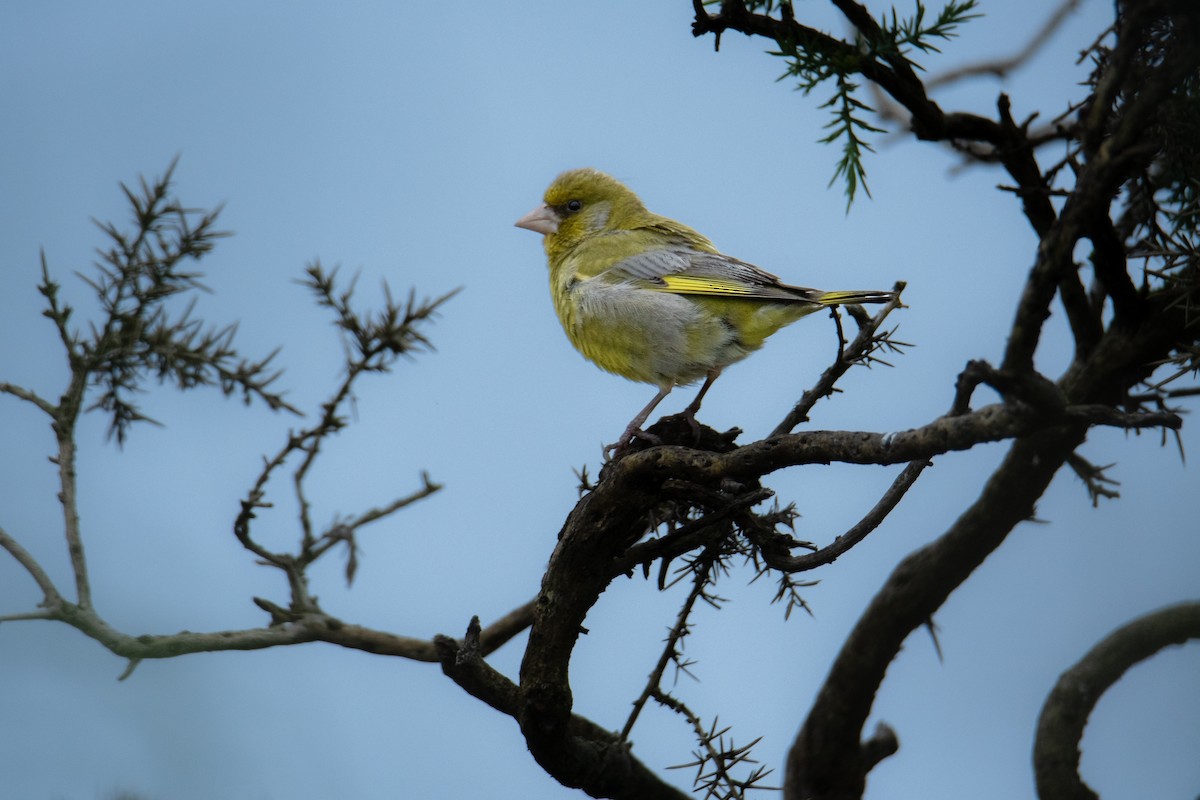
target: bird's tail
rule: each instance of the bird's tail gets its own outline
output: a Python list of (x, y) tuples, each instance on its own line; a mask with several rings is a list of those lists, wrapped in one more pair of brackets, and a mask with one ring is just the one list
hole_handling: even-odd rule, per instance
[(822, 292), (813, 299), (825, 306), (850, 304), (871, 303), (884, 303), (892, 301), (895, 296), (895, 292), (879, 291), (830, 291)]

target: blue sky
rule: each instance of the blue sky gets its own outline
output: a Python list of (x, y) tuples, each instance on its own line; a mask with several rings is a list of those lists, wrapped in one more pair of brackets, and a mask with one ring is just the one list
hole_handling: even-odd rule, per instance
[[(346, 620), (414, 636), (461, 635), (472, 613), (491, 620), (531, 598), (577, 486), (571, 469), (591, 464), (654, 390), (601, 373), (572, 351), (551, 311), (539, 238), (512, 226), (560, 170), (590, 164), (627, 181), (653, 209), (696, 226), (726, 251), (803, 285), (856, 290), (909, 282), (898, 338), (918, 345), (889, 369), (855, 370), (835, 402), (818, 407), (812, 426), (887, 431), (920, 425), (949, 408), (956, 374), (969, 358), (998, 358), (1035, 241), (996, 171), (957, 168), (955, 157), (932, 145), (881, 137), (867, 163), (872, 194), (847, 213), (839, 187), (827, 188), (837, 151), (821, 145), (824, 93), (805, 98), (784, 82), (764, 43), (727, 35), (720, 53), (690, 35), (690, 2), (457, 4), (130, 3), (50, 2), (0, 5), (0, 220), (0, 377), (56, 398), (67, 374), (36, 290), (39, 247), (81, 319), (92, 306), (74, 271), (87, 271), (101, 236), (88, 219), (128, 219), (117, 183), (160, 174), (178, 154), (177, 193), (190, 206), (226, 205), (220, 222), (235, 233), (202, 262), (211, 290), (196, 306), (212, 323), (239, 322), (239, 346), (254, 357), (278, 346), (291, 402), (315, 410), (337, 380), (340, 347), (328, 319), (293, 281), (313, 258), (358, 274), (361, 301), (379, 300), (381, 282), (433, 296), (463, 286), (430, 333), (438, 351), (360, 385), (355, 422), (314, 470), (314, 515), (319, 524), (411, 492), (425, 469), (445, 490), (362, 535), (364, 563), (351, 590), (331, 562), (313, 576), (326, 610)], [(92, 800), (125, 788), (156, 800), (361, 798), (572, 797), (532, 763), (514, 723), (467, 696), (432, 667), (319, 645), (250, 653), (216, 653), (145, 664), (119, 684), (123, 662), (65, 625), (17, 623), (0, 626), (0, 773), (12, 798)], [(1029, 750), (1038, 708), (1057, 676), (1110, 630), (1141, 613), (1195, 596), (1200, 545), (1186, 511), (1197, 469), (1152, 435), (1097, 430), (1082, 452), (1095, 463), (1114, 463), (1123, 498), (1093, 510), (1079, 481), (1063, 473), (1038, 508), (1045, 525), (1023, 525), (937, 615), (944, 662), (917, 633), (889, 672), (874, 713), (899, 731), (902, 750), (872, 773), (868, 797), (1009, 798), (1032, 794)], [(251, 596), (285, 602), (284, 585), (237, 546), (230, 524), (264, 454), (276, 450), (295, 421), (204, 392), (151, 390), (143, 408), (167, 426), (136, 428), (123, 451), (104, 441), (104, 420), (91, 415), (80, 428), (81, 510), (99, 610), (127, 633), (244, 628), (265, 622)], [(731, 603), (720, 614), (703, 609), (687, 647), (700, 682), (681, 679), (677, 692), (708, 719), (718, 713), (740, 743), (762, 735), (757, 757), (777, 767), (844, 634), (899, 557), (940, 533), (975, 495), (1005, 448), (990, 446), (938, 459), (886, 525), (852, 553), (815, 575), (811, 618), (766, 605), (772, 590), (737, 571), (718, 587)], [(1085, 739), (1084, 776), (1107, 797), (1194, 797), (1200, 782), (1200, 648), (1189, 647), (1137, 668), (1101, 704)], [(636, 580), (618, 580), (591, 614), (573, 666), (578, 711), (619, 730), (682, 597)], [(814, 317), (778, 334), (759, 355), (729, 370), (706, 399), (702, 421), (765, 436), (834, 354), (828, 320)], [(69, 586), (51, 466), (49, 425), (29, 406), (0, 397), (0, 523)], [(1075, 55), (1106, 24), (1111, 3), (1084, 0), (1076, 16), (1026, 71), (947, 90), (944, 104), (989, 113), (1000, 90), (1012, 93), (1015, 116), (1056, 114), (1077, 92)], [(798, 536), (825, 542), (848, 527), (894, 477), (894, 469), (829, 467), (775, 474), (768, 484), (801, 508)], [(1047, 13), (1043, 2), (984, 2), (985, 16), (925, 63), (931, 72), (1010, 51)], [(681, 721), (651, 708), (633, 731), (639, 754), (656, 769), (690, 760), (690, 735)], [(39, 595), (11, 560), (0, 559), (0, 614), (29, 610)], [(271, 545), (292, 541), (295, 518), (284, 491), (258, 528)], [(1038, 363), (1053, 375), (1070, 354), (1049, 336)], [(515, 676), (523, 638), (490, 659)], [(689, 398), (681, 391), (662, 407), (676, 412)], [(1192, 428), (1182, 435), (1191, 454), (1200, 444)]]

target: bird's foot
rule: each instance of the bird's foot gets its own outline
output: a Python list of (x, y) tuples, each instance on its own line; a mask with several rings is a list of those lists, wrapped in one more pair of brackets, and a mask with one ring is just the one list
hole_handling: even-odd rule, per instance
[(696, 411), (689, 406), (681, 415), (687, 422), (692, 432), (693, 436), (692, 446), (695, 447), (700, 443), (702, 432), (701, 426), (695, 418)]
[(614, 462), (628, 454), (632, 446), (639, 441), (645, 442), (650, 446), (662, 445), (663, 441), (659, 436), (644, 431), (639, 428), (628, 432), (620, 442), (607, 445), (603, 448), (605, 462)]

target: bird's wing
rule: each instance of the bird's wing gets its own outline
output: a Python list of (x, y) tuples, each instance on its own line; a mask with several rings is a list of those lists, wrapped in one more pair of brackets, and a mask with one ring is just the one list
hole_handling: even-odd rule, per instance
[(699, 295), (792, 302), (818, 302), (822, 292), (782, 284), (777, 277), (753, 265), (722, 254), (683, 247), (673, 247), (648, 250), (626, 258), (611, 266), (602, 276), (607, 280), (634, 282), (648, 289), (679, 294)]

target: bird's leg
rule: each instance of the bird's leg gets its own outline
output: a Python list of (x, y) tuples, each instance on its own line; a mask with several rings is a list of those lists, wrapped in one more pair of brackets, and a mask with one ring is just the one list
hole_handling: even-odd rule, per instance
[(652, 399), (631, 421), (627, 426), (617, 442), (604, 447), (604, 454), (607, 460), (616, 460), (621, 456), (634, 437), (644, 437), (649, 436), (640, 430), (642, 425), (656, 407), (670, 392), (673, 387), (672, 383), (660, 386), (658, 393)]
[(721, 368), (716, 368), (708, 372), (706, 379), (693, 401), (684, 409), (683, 415), (688, 422), (695, 436), (696, 442), (698, 442), (700, 437), (700, 427), (694, 416), (700, 409), (703, 398), (713, 383), (718, 378), (721, 373)]

